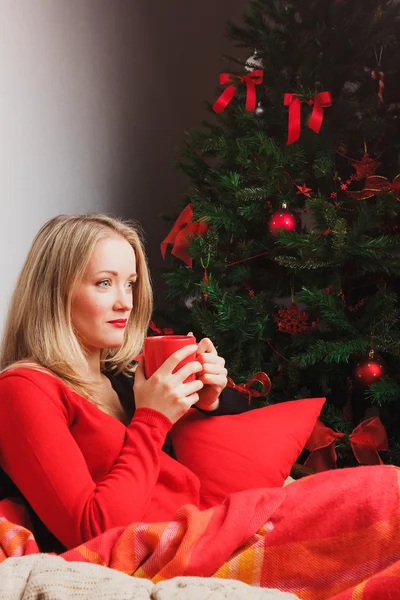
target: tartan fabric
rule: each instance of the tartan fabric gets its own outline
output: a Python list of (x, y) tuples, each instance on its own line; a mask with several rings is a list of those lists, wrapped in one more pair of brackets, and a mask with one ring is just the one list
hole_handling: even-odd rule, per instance
[[(291, 592), (304, 600), (380, 600), (400, 598), (400, 469), (385, 465), (324, 472), (298, 481), (284, 488), (259, 489), (233, 494), (220, 506), (202, 511), (191, 505), (184, 506), (176, 513), (174, 521), (167, 523), (133, 523), (127, 527), (117, 527), (61, 555), (66, 561), (82, 561), (110, 567), (130, 575), (151, 580), (155, 583), (175, 577), (188, 575), (234, 579), (256, 586)], [(0, 562), (10, 556), (23, 556), (39, 551), (31, 532), (20, 524), (13, 524), (7, 517), (0, 517)]]

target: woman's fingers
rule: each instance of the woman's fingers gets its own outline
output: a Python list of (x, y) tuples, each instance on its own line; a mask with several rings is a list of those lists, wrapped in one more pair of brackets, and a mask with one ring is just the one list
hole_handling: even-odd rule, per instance
[(212, 342), (209, 338), (204, 338), (199, 342), (198, 347), (198, 354), (205, 353), (203, 352), (209, 353), (213, 353), (217, 354), (216, 348), (214, 346)]
[(205, 386), (209, 385), (210, 386), (216, 386), (224, 388), (226, 386), (227, 382), (227, 381), (226, 377), (222, 375), (206, 374), (207, 375), (202, 375), (199, 379), (203, 384)]
[(204, 363), (203, 366), (203, 371), (202, 375), (205, 374), (221, 374), (225, 376), (227, 376), (227, 370), (224, 366), (220, 364), (208, 363)]
[(218, 364), (224, 366), (225, 364), (225, 360), (221, 357), (216, 354), (212, 353), (204, 353), (196, 356), (196, 360), (197, 360), (203, 364)]
[(189, 396), (200, 391), (203, 388), (204, 384), (200, 379), (196, 379), (195, 381), (187, 382), (189, 383), (184, 383), (182, 384), (184, 392), (184, 396), (188, 397)]
[(192, 406), (198, 402), (199, 400), (199, 395), (198, 393), (194, 393), (189, 396), (186, 397), (186, 400), (189, 405)]
[(197, 350), (197, 345), (193, 344), (194, 345), (185, 346), (181, 348), (168, 357), (157, 371), (160, 375), (168, 375), (174, 371), (174, 370), (180, 362), (192, 354), (195, 354)]
[(191, 362), (186, 364), (173, 374), (174, 379), (181, 383), (187, 379), (190, 376), (194, 374), (199, 373), (203, 371), (203, 367), (201, 363), (196, 361), (197, 362)]

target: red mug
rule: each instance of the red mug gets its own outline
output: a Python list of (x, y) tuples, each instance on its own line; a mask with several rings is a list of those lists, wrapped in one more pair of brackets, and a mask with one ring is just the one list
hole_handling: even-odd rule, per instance
[[(144, 339), (144, 349), (145, 375), (147, 380), (174, 352), (185, 346), (196, 344), (196, 338), (192, 336), (166, 335), (160, 336), (149, 336)], [(196, 361), (196, 353), (194, 352), (181, 361), (173, 371), (174, 373), (187, 363)], [(196, 374), (194, 373), (184, 380), (185, 383), (196, 380)]]

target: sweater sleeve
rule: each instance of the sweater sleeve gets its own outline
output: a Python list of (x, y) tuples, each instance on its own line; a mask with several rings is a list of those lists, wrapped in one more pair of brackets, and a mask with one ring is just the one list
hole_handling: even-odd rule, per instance
[(12, 480), (42, 521), (67, 548), (74, 547), (112, 527), (124, 525), (141, 520), (159, 475), (161, 451), (165, 438), (172, 424), (165, 416), (154, 410), (145, 408), (137, 409), (131, 423), (126, 429), (125, 442), (109, 473), (99, 482), (95, 483), (89, 471), (83, 455), (70, 431), (68, 411), (55, 387), (54, 398), (27, 377), (12, 374), (0, 379), (0, 465)]

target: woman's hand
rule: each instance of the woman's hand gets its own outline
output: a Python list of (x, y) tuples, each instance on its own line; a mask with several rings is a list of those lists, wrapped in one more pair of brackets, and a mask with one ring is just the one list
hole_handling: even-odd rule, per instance
[(175, 373), (171, 373), (182, 360), (197, 351), (200, 346), (194, 344), (180, 349), (170, 356), (152, 375), (148, 380), (145, 376), (143, 355), (141, 356), (135, 372), (134, 389), (135, 404), (137, 409), (142, 408), (150, 408), (162, 412), (173, 424), (177, 421), (188, 411), (191, 406), (199, 401), (199, 393), (204, 385), (200, 378), (187, 383), (183, 383), (187, 377), (204, 369), (201, 361), (194, 361), (186, 364)]
[[(203, 368), (202, 373), (197, 376), (197, 380), (202, 382), (204, 386), (198, 393), (199, 399), (196, 405), (200, 409), (213, 411), (219, 407), (219, 396), (227, 384), (227, 370), (225, 367), (225, 360), (219, 356), (215, 347), (209, 338), (204, 338), (199, 342), (196, 355), (196, 359), (202, 364)], [(193, 335), (191, 332), (187, 335)]]

